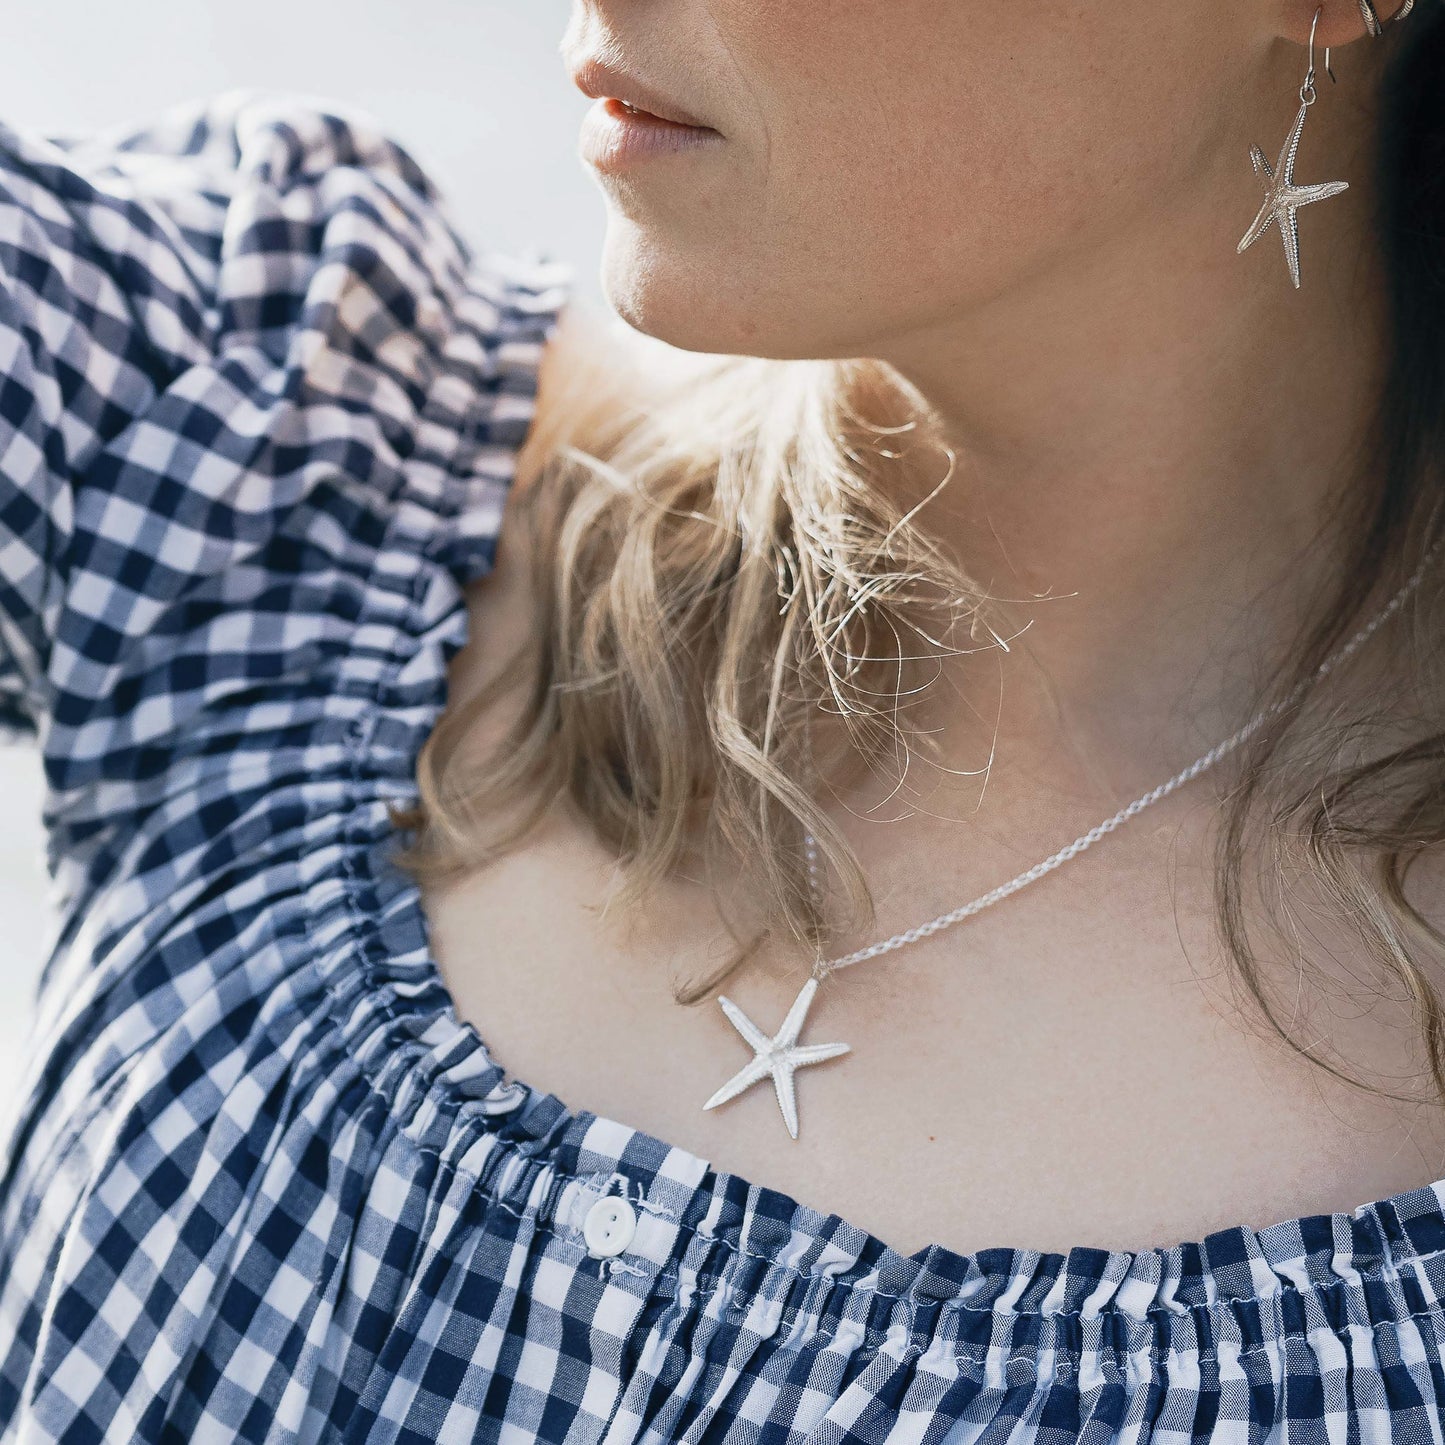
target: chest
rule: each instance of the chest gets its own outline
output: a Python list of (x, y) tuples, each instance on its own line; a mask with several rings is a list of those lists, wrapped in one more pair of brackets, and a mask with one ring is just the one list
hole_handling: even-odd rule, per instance
[[(552, 821), (507, 859), (424, 901), (439, 965), (463, 1017), (472, 1022), (508, 1073), (593, 1112), (619, 1120), (874, 1233), (905, 1254), (934, 1241), (965, 1252), (992, 1246), (1136, 1248), (1175, 1244), (1242, 1221), (1256, 1228), (1303, 1214), (1343, 1210), (1434, 1180), (1445, 1139), (1437, 1109), (1378, 1100), (1312, 1067), (1231, 1003), (1225, 974), (1200, 951), (1186, 958), (1167, 903), (1148, 908), (1149, 883), (1100, 867), (1092, 884), (1113, 900), (1104, 910), (1081, 879), (1063, 880), (1012, 918), (974, 919), (909, 950), (837, 972), (819, 988), (799, 1042), (847, 1042), (850, 1052), (795, 1072), (799, 1138), (790, 1139), (769, 1077), (711, 1111), (701, 1106), (754, 1055), (712, 996), (683, 1007), (672, 987), (716, 966), (734, 944), (689, 897), (623, 924), (597, 919), (613, 873), (582, 830)], [(1403, 1019), (1320, 997), (1298, 1035), (1336, 1048), (1335, 1063), (1399, 1088), (1413, 1037)], [(776, 1032), (807, 973), (806, 960), (779, 950), (723, 987), (765, 1034)], [(1202, 946), (1205, 930), (1198, 920), (1186, 931)]]

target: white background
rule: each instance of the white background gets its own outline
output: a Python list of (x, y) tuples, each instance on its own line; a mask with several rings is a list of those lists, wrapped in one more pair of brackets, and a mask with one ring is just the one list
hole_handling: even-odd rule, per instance
[[(0, 48), (0, 119), (13, 126), (54, 133), (144, 120), (166, 105), (236, 86), (257, 86), (341, 101), (364, 110), (413, 153), (449, 197), (460, 229), (481, 249), (537, 250), (574, 265), (578, 298), (603, 306), (597, 274), (606, 216), (602, 191), (576, 152), (578, 124), (590, 102), (571, 85), (558, 49), (569, 10), (568, 0), (125, 0), (12, 0), (6, 7), (6, 44)], [(40, 820), (43, 780), (34, 752), (0, 746), (0, 1116), (6, 1114), (30, 1029), (30, 998), (48, 930)]]

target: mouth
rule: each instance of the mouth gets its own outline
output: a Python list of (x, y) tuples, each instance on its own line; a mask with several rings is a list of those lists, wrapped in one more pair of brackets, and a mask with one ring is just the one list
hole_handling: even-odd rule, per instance
[(600, 97), (588, 112), (583, 122), (579, 145), (582, 158), (597, 171), (605, 174), (621, 171), (646, 158), (699, 152), (725, 143), (725, 138), (713, 128), (680, 123), (612, 97)]
[(616, 119), (648, 123), (676, 130), (710, 130), (710, 127), (697, 126), (673, 120), (629, 103), (615, 97), (605, 97), (604, 102), (607, 111)]
[(608, 103), (624, 115), (646, 119), (668, 125), (678, 125), (682, 123), (672, 121), (640, 107), (634, 106), (625, 101), (609, 96)]
[(595, 57), (581, 61), (571, 72), (574, 83), (582, 93), (594, 99), (605, 100), (615, 106), (617, 115), (716, 133), (712, 127), (661, 91)]

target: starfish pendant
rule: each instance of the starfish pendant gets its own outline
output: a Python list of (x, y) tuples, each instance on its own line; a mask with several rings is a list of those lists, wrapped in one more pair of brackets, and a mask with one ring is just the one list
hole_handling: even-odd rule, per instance
[(1308, 106), (1302, 104), (1277, 162), (1279, 173), (1277, 177), (1264, 154), (1257, 145), (1251, 146), (1250, 155), (1254, 171), (1265, 186), (1266, 194), (1258, 214), (1237, 247), (1237, 252), (1242, 253), (1273, 223), (1277, 224), (1283, 239), (1287, 262), (1294, 287), (1300, 286), (1297, 210), (1304, 205), (1332, 196), (1347, 189), (1348, 182), (1336, 181), (1300, 186), (1293, 183), (1293, 169)]
[(754, 1058), (709, 1098), (702, 1108), (711, 1109), (737, 1096), (754, 1083), (771, 1074), (783, 1119), (792, 1138), (798, 1138), (798, 1122), (793, 1074), (798, 1067), (822, 1061), (850, 1051), (845, 1042), (799, 1046), (796, 1040), (818, 987), (818, 979), (811, 976), (803, 986), (776, 1035), (769, 1038), (728, 997), (720, 996), (718, 1000), (726, 1015), (755, 1052)]

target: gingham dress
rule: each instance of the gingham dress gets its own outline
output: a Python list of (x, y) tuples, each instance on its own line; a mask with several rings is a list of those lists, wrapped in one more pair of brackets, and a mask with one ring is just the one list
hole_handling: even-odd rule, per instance
[(416, 160), (362, 114), (305, 97), (231, 91), (161, 113), (145, 128), (53, 138), (0, 129), (0, 706), (42, 752), (56, 931), (41, 985), (37, 1039), (10, 1121), (0, 1200), (0, 1438), (7, 1442), (688, 1442), (692, 1445), (1285, 1441), (1300, 1445), (1445, 1445), (1445, 1182), (1360, 1206), (1163, 1248), (898, 1252), (877, 1236), (510, 1076), (454, 1009), (432, 956), (416, 889), (392, 863), (387, 804), (412, 799), (415, 755), (444, 706), (447, 663), (467, 638), (463, 586), (490, 569), (504, 495), (532, 414), (538, 361), (569, 288), (560, 262), (472, 250)]

